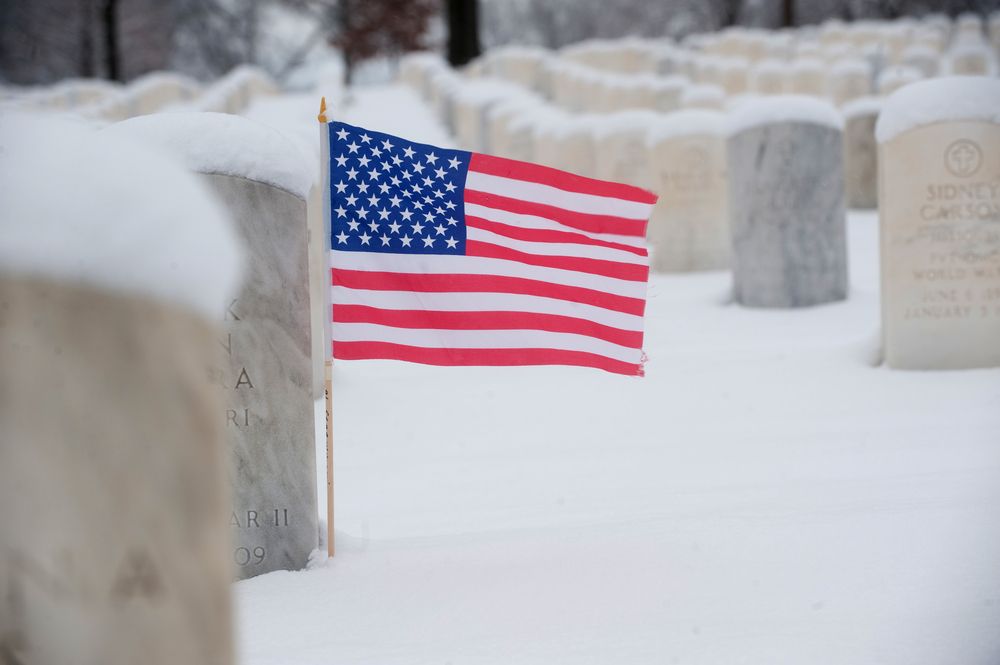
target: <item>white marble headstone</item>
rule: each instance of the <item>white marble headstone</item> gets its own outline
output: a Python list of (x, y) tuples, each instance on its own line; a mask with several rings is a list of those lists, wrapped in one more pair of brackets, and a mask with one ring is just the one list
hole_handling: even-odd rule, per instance
[(925, 81), (899, 91), (888, 100), (877, 130), (879, 145), (883, 342), (884, 359), (890, 367), (904, 369), (956, 369), (1000, 366), (1000, 81), (985, 78), (961, 77)]

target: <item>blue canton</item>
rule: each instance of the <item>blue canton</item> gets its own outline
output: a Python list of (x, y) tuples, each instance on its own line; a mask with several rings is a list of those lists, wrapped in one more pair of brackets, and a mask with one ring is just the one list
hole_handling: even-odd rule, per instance
[(466, 239), (463, 194), (471, 153), (410, 142), (391, 135), (367, 130), (338, 122), (331, 122), (329, 128), (330, 153), (331, 246), (334, 250), (402, 254), (465, 255)]

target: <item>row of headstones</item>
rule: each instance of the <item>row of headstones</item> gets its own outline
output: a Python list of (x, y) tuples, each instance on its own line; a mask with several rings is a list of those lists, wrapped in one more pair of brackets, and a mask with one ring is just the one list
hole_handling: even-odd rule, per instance
[(278, 86), (268, 73), (257, 67), (243, 65), (236, 68), (207, 87), (192, 79), (174, 72), (156, 72), (145, 75), (124, 86), (105, 81), (84, 79), (65, 81), (47, 88), (5, 89), (0, 97), (0, 108), (16, 110), (42, 109), (56, 111), (72, 111), (92, 119), (112, 122), (166, 110), (194, 110), (238, 113), (244, 110), (254, 98), (277, 93)]
[[(701, 108), (662, 114), (645, 110), (575, 116), (556, 109), (518, 87), (505, 84), (466, 85), (443, 117), (465, 148), (544, 164), (588, 176), (634, 184), (657, 192), (660, 198), (649, 227), (653, 269), (668, 272), (733, 268), (735, 301), (755, 307), (798, 307), (845, 299), (847, 292), (845, 207), (880, 208), (883, 229), (884, 354), (890, 366), (904, 368), (948, 368), (1000, 365), (1000, 235), (988, 225), (1000, 221), (1000, 174), (985, 156), (997, 151), (997, 127), (987, 120), (1000, 117), (1000, 81), (979, 76), (935, 79), (909, 88), (929, 90), (911, 108), (897, 109), (896, 116), (937, 117), (950, 128), (953, 147), (940, 146), (934, 131), (920, 128), (880, 147), (875, 129), (883, 108), (883, 99), (860, 98), (841, 111), (819, 99), (802, 96), (759, 97), (727, 113)], [(962, 117), (976, 107), (981, 117), (973, 126)], [(918, 214), (900, 201), (924, 200)], [(952, 99), (966, 100), (951, 111)], [(915, 233), (921, 250), (913, 254)], [(906, 239), (892, 240), (889, 229)], [(894, 199), (879, 203), (880, 194)]]
[[(465, 148), (526, 161), (534, 161), (587, 176), (621, 180), (652, 189), (659, 188), (654, 154), (656, 147), (651, 137), (667, 132), (675, 136), (691, 134), (692, 109), (713, 110), (721, 117), (721, 106), (711, 94), (701, 95), (698, 87), (688, 88), (681, 97), (682, 110), (669, 113), (646, 111), (618, 111), (606, 114), (569, 113), (518, 86), (482, 79), (460, 83), (456, 73), (421, 55), (403, 68), (404, 78), (416, 82), (444, 124)], [(874, 97), (861, 97), (844, 106), (844, 156), (847, 204), (850, 208), (871, 209), (877, 206), (877, 189), (874, 177), (876, 161), (874, 125), (883, 101)], [(609, 155), (607, 146), (631, 136), (628, 149), (610, 158), (598, 160), (597, 155)], [(697, 261), (679, 261), (677, 265), (699, 265)], [(786, 97), (774, 97), (775, 104), (784, 104)], [(413, 73), (422, 67), (425, 71), (419, 77)]]

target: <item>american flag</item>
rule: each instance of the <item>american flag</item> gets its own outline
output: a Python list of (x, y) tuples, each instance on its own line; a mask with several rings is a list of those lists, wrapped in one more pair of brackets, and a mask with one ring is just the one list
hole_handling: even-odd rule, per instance
[(577, 365), (630, 375), (642, 375), (643, 318), (648, 274), (645, 228), (657, 196), (636, 187), (587, 178), (543, 166), (481, 154), (415, 143), (393, 136), (337, 122), (328, 123), (333, 358), (342, 359), (392, 359), (436, 365)]

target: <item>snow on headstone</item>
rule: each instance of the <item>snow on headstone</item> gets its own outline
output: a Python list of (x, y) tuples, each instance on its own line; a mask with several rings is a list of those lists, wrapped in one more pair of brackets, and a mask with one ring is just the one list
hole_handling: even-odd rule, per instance
[(891, 66), (882, 70), (878, 77), (876, 86), (879, 94), (883, 96), (888, 96), (900, 88), (918, 81), (923, 78), (921, 71), (913, 67), (903, 66)]
[(727, 149), (730, 221), (733, 240), (734, 295), (737, 303), (754, 307), (788, 308), (813, 305), (845, 299), (847, 288), (846, 237), (842, 153), (842, 120), (838, 111), (826, 102), (806, 96), (776, 96), (747, 101), (731, 113)]
[(725, 92), (721, 87), (707, 84), (688, 85), (684, 88), (680, 99), (681, 107), (685, 109), (712, 109), (719, 110), (723, 108), (726, 101)]
[[(304, 568), (309, 554), (317, 545), (316, 487), (306, 202), (313, 178), (307, 159), (290, 139), (268, 127), (235, 115), (178, 113), (146, 116), (112, 126), (107, 132), (138, 137), (172, 151), (213, 190), (231, 214), (249, 255), (245, 287), (217, 313), (225, 328), (220, 342), (225, 353), (220, 369), (211, 378), (228, 402), (223, 421), (231, 447), (233, 508), (229, 525), (233, 540), (232, 559), (239, 579), (278, 569)], [(334, 144), (332, 158), (352, 148)], [(359, 208), (374, 216), (376, 212), (359, 201)]]
[(487, 113), (484, 152), (501, 156), (508, 156), (513, 152), (510, 145), (511, 133), (509, 129), (510, 122), (521, 113), (526, 113), (543, 106), (543, 101), (530, 96), (519, 96), (500, 101), (492, 106)]
[(486, 122), (489, 109), (494, 105), (513, 96), (522, 96), (528, 94), (523, 89), (508, 83), (494, 80), (483, 79), (481, 80), (465, 81), (455, 92), (454, 120), (456, 137), (462, 148), (471, 151), (482, 151), (486, 142)]
[(905, 369), (957, 369), (1000, 365), (1000, 202), (1000, 80), (982, 77), (951, 77), (920, 82), (900, 90), (888, 99), (878, 122), (882, 285), (882, 329), (884, 358), (890, 367)]
[(848, 208), (857, 209), (876, 209), (878, 200), (877, 173), (877, 144), (875, 138), (875, 125), (883, 104), (882, 98), (864, 97), (849, 102), (842, 109), (845, 121), (844, 136), (844, 154), (845, 190)]
[(653, 185), (649, 164), (646, 136), (649, 130), (662, 114), (643, 110), (619, 111), (605, 116), (597, 127), (597, 178), (633, 185), (651, 190)]
[(100, 134), (80, 123), (48, 118), (0, 117), (0, 375), (0, 500), (6, 508), (0, 518), (0, 652), (8, 663), (174, 664), (223, 665), (234, 662), (230, 604), (231, 552), (225, 521), (228, 517), (223, 396), (205, 381), (205, 369), (218, 362), (216, 313), (238, 288), (241, 258), (237, 239), (226, 213), (204, 184), (169, 157), (134, 142)]
[(726, 176), (725, 114), (712, 110), (686, 110), (666, 115), (655, 124), (647, 138), (654, 188), (660, 198), (651, 218), (648, 236), (653, 247), (652, 264), (654, 270), (671, 272), (720, 269), (728, 267), (731, 243), (728, 223), (728, 196)]

